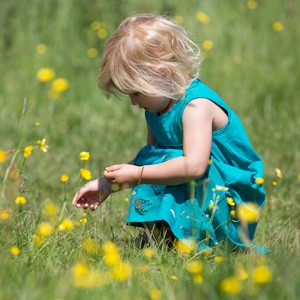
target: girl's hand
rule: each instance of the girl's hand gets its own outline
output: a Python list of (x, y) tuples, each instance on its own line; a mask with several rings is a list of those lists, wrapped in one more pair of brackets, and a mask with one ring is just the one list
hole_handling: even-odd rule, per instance
[(105, 179), (107, 178), (100, 178), (89, 182), (82, 187), (75, 195), (72, 201), (72, 205), (76, 206), (78, 208), (82, 207), (82, 208), (86, 209), (90, 208), (92, 211), (96, 210), (101, 203), (110, 195), (111, 191), (111, 184)]
[(142, 174), (142, 167), (129, 164), (121, 164), (119, 165), (113, 165), (109, 167), (106, 168), (104, 174), (105, 178), (111, 183), (116, 183), (120, 185), (122, 188), (122, 186), (131, 187), (138, 185), (140, 181)]

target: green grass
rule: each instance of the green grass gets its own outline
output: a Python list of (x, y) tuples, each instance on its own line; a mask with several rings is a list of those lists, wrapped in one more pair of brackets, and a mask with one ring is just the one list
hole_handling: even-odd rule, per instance
[[(299, 4), (297, 0), (258, 1), (256, 10), (246, 9), (247, 1), (237, 0), (187, 1), (77, 1), (73, 0), (55, 1), (5, 1), (0, 2), (0, 71), (1, 75), (0, 96), (1, 111), (0, 149), (13, 150), (6, 162), (0, 164), (1, 197), (0, 211), (9, 210), (9, 219), (0, 221), (0, 299), (151, 299), (150, 291), (157, 287), (162, 293), (162, 299), (222, 299), (231, 298), (220, 291), (220, 282), (243, 265), (249, 274), (261, 261), (255, 254), (229, 254), (218, 248), (208, 257), (197, 256), (203, 263), (203, 284), (194, 284), (193, 277), (184, 267), (194, 256), (183, 256), (165, 249), (155, 249), (156, 253), (151, 259), (144, 257), (143, 251), (134, 249), (135, 229), (124, 226), (128, 204), (124, 200), (131, 191), (114, 194), (97, 212), (87, 214), (88, 223), (77, 227), (72, 231), (54, 232), (42, 247), (36, 247), (32, 240), (39, 224), (50, 219), (42, 213), (44, 202), (50, 198), (60, 209), (61, 216), (77, 221), (83, 218), (82, 212), (69, 205), (74, 193), (79, 185), (80, 151), (89, 151), (92, 157), (86, 164), (95, 178), (110, 164), (129, 161), (144, 144), (146, 131), (143, 112), (131, 107), (127, 99), (106, 99), (97, 86), (97, 76), (100, 57), (104, 43), (89, 26), (94, 21), (104, 21), (109, 36), (124, 18), (136, 12), (149, 12), (183, 17), (183, 24), (200, 46), (206, 39), (213, 40), (213, 48), (207, 53), (200, 72), (202, 80), (214, 88), (241, 118), (255, 148), (264, 160), (267, 201), (258, 228), (255, 242), (268, 248), (270, 252), (264, 263), (272, 270), (273, 276), (270, 282), (261, 286), (254, 286), (250, 278), (242, 282), (242, 291), (232, 298), (248, 299), (254, 296), (258, 299), (296, 299), (299, 292), (299, 241), (300, 157), (298, 81), (300, 77), (299, 56)], [(72, 267), (78, 262), (83, 262), (97, 270), (106, 271), (101, 245), (108, 240), (113, 240), (119, 248), (123, 261), (129, 261), (134, 271), (130, 281), (112, 283), (93, 289), (79, 289), (72, 285)], [(46, 154), (37, 149), (26, 159), (22, 172), (22, 178), (14, 179), (10, 176), (2, 182), (15, 153), (28, 145), (36, 145), (36, 140), (46, 138), (50, 149)], [(54, 68), (57, 77), (65, 77), (69, 82), (69, 88), (58, 101), (49, 100), (48, 93), (50, 83), (42, 84), (36, 78), (36, 72), (43, 67)], [(82, 242), (87, 237), (94, 239), (100, 250), (94, 254), (83, 249)], [(210, 23), (204, 26), (196, 18), (197, 11), (204, 11), (210, 18)], [(12, 167), (20, 170), (23, 158), (20, 152), (15, 158)], [(40, 42), (47, 45), (46, 54), (37, 54), (35, 48)], [(24, 195), (28, 202), (18, 207), (14, 201), (17, 195)], [(87, 49), (92, 47), (99, 49), (97, 58), (88, 58)], [(271, 26), (277, 21), (283, 22), (284, 30), (276, 33)], [(60, 181), (61, 172), (69, 173), (70, 179), (64, 186)], [(15, 258), (9, 251), (14, 244), (22, 250)], [(279, 180), (275, 177), (274, 168), (281, 168), (283, 178)], [(22, 119), (23, 101), (26, 96), (28, 108)], [(224, 257), (225, 261), (219, 264), (214, 261), (215, 254)], [(239, 64), (233, 63), (237, 56), (241, 58)], [(274, 179), (279, 183), (276, 187), (271, 186)], [(179, 280), (170, 279), (174, 274)], [(42, 126), (35, 127), (37, 120)], [(58, 219), (53, 224), (58, 225)]]

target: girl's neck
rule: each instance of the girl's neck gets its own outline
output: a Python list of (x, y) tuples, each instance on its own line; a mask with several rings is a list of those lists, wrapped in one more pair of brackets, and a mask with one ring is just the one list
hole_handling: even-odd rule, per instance
[(169, 111), (171, 109), (175, 102), (175, 100), (171, 99), (169, 99), (169, 102), (166, 108), (162, 111), (158, 113), (158, 115), (162, 115)]

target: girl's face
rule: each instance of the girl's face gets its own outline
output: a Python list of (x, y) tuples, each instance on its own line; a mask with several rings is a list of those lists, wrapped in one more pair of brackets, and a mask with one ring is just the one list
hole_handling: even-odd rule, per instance
[(137, 93), (131, 94), (129, 95), (131, 100), (132, 105), (138, 105), (139, 107), (149, 111), (152, 113), (158, 113), (162, 114), (166, 112), (170, 109), (173, 104), (174, 101), (168, 98), (162, 97), (158, 97), (148, 96), (138, 92)]

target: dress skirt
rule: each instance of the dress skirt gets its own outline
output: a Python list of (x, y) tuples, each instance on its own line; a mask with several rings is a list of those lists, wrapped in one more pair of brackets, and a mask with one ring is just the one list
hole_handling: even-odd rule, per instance
[[(252, 243), (257, 223), (256, 222), (249, 224), (245, 227), (236, 216), (235, 210), (238, 204), (245, 204), (236, 190), (231, 187), (238, 185), (238, 190), (243, 188), (247, 189), (247, 195), (253, 194), (254, 199), (258, 195), (260, 187), (254, 183), (249, 185), (249, 177), (241, 181), (241, 176), (237, 176), (238, 180), (230, 173), (234, 170), (225, 169), (221, 162), (212, 159), (212, 163), (208, 165), (206, 172), (202, 177), (194, 181), (172, 186), (145, 184), (141, 184), (133, 188), (126, 223), (135, 226), (143, 226), (143, 223), (159, 221), (166, 221), (172, 232), (176, 238), (189, 245), (191, 240), (195, 242), (198, 250), (210, 248), (220, 244), (233, 247), (254, 248), (263, 253), (267, 253), (267, 250)], [(179, 149), (162, 148), (155, 144), (146, 146), (140, 150), (135, 159), (134, 164), (140, 166), (145, 165), (158, 164), (183, 155), (183, 151)], [(233, 181), (240, 181), (234, 184), (227, 180), (231, 175)], [(232, 199), (233, 203), (228, 204), (228, 199)]]

